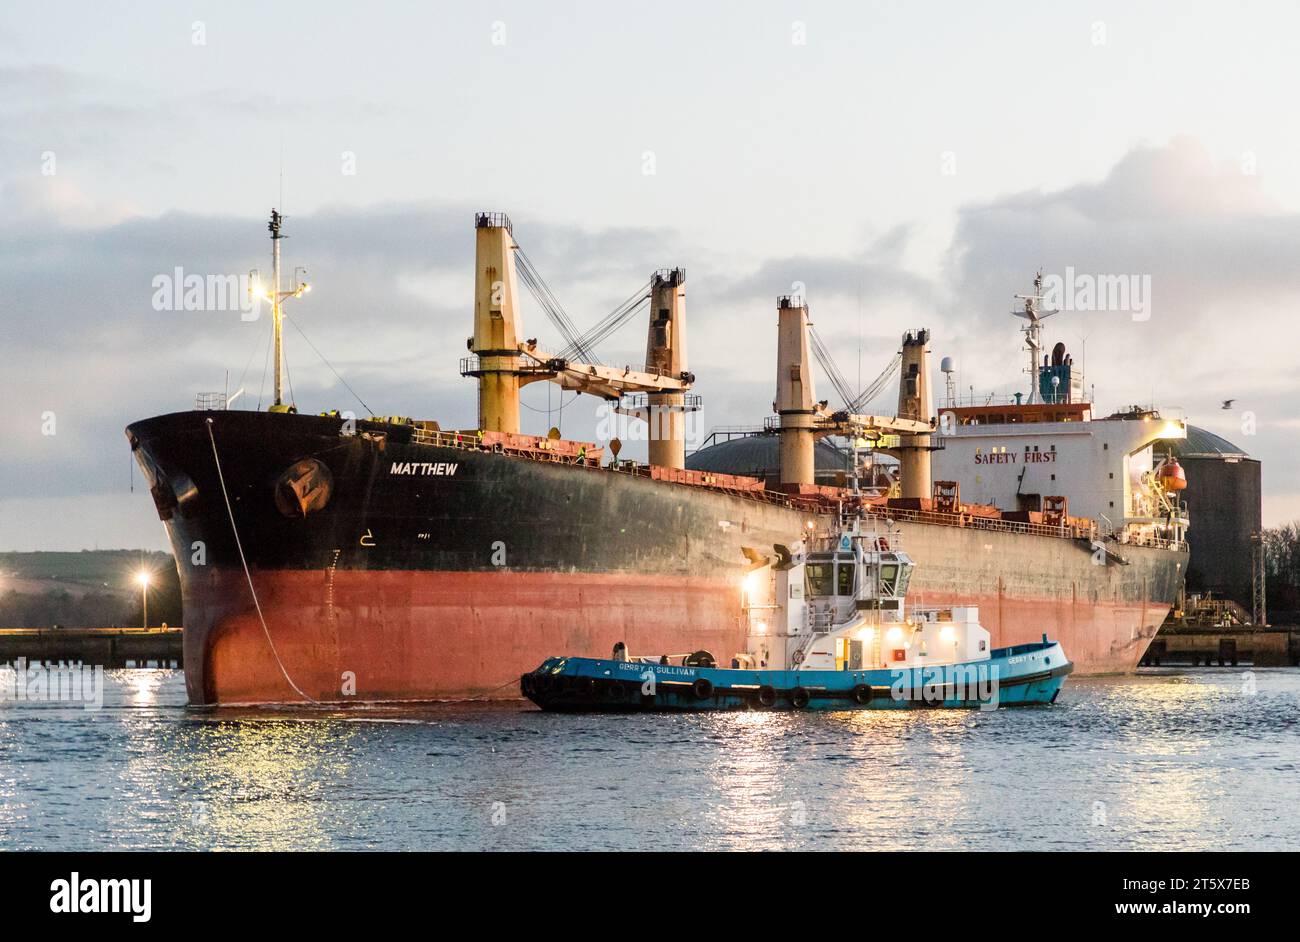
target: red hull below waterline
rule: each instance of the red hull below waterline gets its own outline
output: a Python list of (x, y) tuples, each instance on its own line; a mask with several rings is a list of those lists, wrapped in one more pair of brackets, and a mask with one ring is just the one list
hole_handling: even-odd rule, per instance
[[(253, 574), (265, 626), (264, 630), (243, 573), (214, 573), (186, 595), (185, 659), (189, 698), (194, 704), (411, 701), (520, 697), (516, 678), (553, 654), (606, 657), (619, 640), (634, 654), (682, 654), (705, 648), (724, 660), (744, 648), (737, 588), (702, 579), (583, 573), (517, 573), (397, 571), (374, 572), (266, 571)], [(926, 604), (976, 604), (996, 648), (1040, 639), (1045, 631), (1062, 644), (1082, 673), (1103, 673), (1134, 669), (1154, 629), (1134, 632), (1132, 625), (1160, 625), (1168, 606), (1088, 605), (991, 597), (940, 598), (931, 591)]]

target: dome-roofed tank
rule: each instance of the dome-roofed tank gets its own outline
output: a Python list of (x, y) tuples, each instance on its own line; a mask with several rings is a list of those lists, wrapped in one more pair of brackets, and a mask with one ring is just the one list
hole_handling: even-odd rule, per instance
[(1166, 444), (1170, 453), (1179, 460), (1191, 457), (1232, 457), (1243, 458), (1248, 457), (1248, 453), (1226, 439), (1205, 429), (1188, 424), (1186, 439), (1169, 440)]
[(1190, 522), (1187, 535), (1190, 552), (1186, 582), (1188, 593), (1210, 592), (1236, 601), (1249, 611), (1252, 603), (1251, 563), (1253, 550), (1251, 537), (1262, 528), (1261, 466), (1259, 462), (1234, 443), (1204, 428), (1188, 425), (1186, 438), (1161, 442), (1156, 449), (1157, 457), (1165, 453), (1171, 454), (1185, 474), (1185, 487), (1179, 495), (1187, 505)]
[[(685, 466), (689, 469), (754, 477), (774, 482), (779, 479), (780, 461), (779, 438), (773, 434), (750, 434), (721, 441), (698, 450), (687, 457)], [(835, 485), (837, 474), (845, 474), (851, 469), (852, 455), (825, 438), (815, 444), (814, 453), (816, 484)]]

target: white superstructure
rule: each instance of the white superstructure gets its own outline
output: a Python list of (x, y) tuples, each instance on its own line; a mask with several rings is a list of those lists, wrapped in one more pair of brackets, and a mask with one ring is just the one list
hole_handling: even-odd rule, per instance
[(854, 517), (843, 520), (838, 533), (774, 548), (777, 554), (750, 573), (746, 583), (744, 604), (748, 640), (746, 653), (735, 656), (738, 667), (806, 671), (864, 670), (934, 666), (988, 660), (991, 650), (989, 632), (981, 626), (977, 606), (910, 608), (905, 600), (915, 563), (901, 547), (901, 535)]
[(963, 502), (991, 505), (1010, 511), (1043, 512), (1047, 496), (1066, 496), (1070, 516), (1091, 518), (1100, 524), (1102, 533), (1168, 536), (1170, 508), (1156, 471), (1162, 456), (1161, 443), (1186, 438), (1186, 421), (1164, 418), (1154, 411), (1135, 410), (1104, 418), (1093, 418), (1090, 403), (1071, 403), (947, 408), (940, 412), (941, 448), (932, 454), (934, 479), (957, 482)]
[(1183, 418), (1166, 418), (1153, 408), (1136, 407), (1100, 417), (1086, 395), (1084, 377), (1063, 343), (1057, 342), (1048, 354), (1043, 350), (1042, 321), (1056, 312), (1044, 310), (1043, 276), (1038, 273), (1032, 294), (1015, 296), (1024, 306), (1011, 314), (1027, 321), (1024, 331), (1030, 360), (1028, 393), (1016, 393), (1011, 400), (957, 401), (951, 380), (952, 362), (946, 357), (947, 397), (937, 416), (937, 448), (931, 457), (934, 494), (944, 495), (949, 508), (954, 502), (990, 506), (1031, 523), (1064, 524), (1067, 518), (1086, 518), (1095, 524), (1095, 533), (1122, 541), (1143, 540), (1182, 542), (1188, 522), (1180, 494), (1186, 483), (1184, 472), (1162, 444), (1187, 438), (1187, 424)]

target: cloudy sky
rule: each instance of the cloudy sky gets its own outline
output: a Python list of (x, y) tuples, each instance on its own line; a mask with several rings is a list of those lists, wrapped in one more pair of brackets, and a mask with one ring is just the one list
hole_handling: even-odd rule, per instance
[[(9, 423), (0, 449), (0, 549), (164, 548), (164, 533), (131, 465), (122, 429), (132, 419), (192, 407), (196, 392), (244, 387), (243, 407), (266, 405), (266, 319), (244, 322), (237, 313), (156, 310), (153, 280), (176, 270), (207, 275), (269, 269), (265, 217), (273, 204), (287, 212), (286, 266), (307, 265), (315, 290), (295, 308), (303, 330), (373, 410), (472, 425), (476, 390), (456, 372), (472, 322), (473, 211), (507, 210), (519, 240), (580, 326), (595, 322), (662, 266), (688, 268), (689, 354), (705, 404), (701, 427), (760, 422), (772, 402), (776, 296), (805, 284), (814, 320), (850, 381), (875, 377), (907, 328), (929, 326), (936, 355), (956, 358), (961, 389), (1007, 394), (1026, 382), (1011, 295), (1026, 290), (1035, 271), (1150, 277), (1150, 318), (1123, 311), (1065, 311), (1049, 322), (1048, 341), (1062, 340), (1082, 359), (1102, 410), (1150, 402), (1224, 435), (1264, 461), (1266, 524), (1300, 517), (1295, 316), (1300, 312), (1300, 124), (1289, 117), (1300, 78), (1295, 4), (790, 2), (613, 4), (519, 3), (65, 3), (6, 5), (0, 16), (0, 382)], [(289, 370), (300, 409), (361, 408), (293, 328), (286, 329)], [(593, 434), (595, 401), (563, 399), (541, 383), (525, 391), (524, 430), (540, 433), (559, 420), (567, 437)], [(645, 340), (638, 322), (601, 347), (606, 362), (636, 362)], [(558, 347), (552, 326), (529, 305), (526, 332)]]

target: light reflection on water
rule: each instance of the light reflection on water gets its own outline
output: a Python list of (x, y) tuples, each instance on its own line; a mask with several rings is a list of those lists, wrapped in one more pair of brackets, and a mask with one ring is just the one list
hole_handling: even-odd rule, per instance
[(1071, 680), (1056, 707), (997, 711), (873, 711), (830, 714), (748, 713), (683, 716), (552, 716), (515, 703), (450, 705), (413, 709), (195, 711), (185, 708), (183, 679), (177, 671), (109, 671), (104, 710), (88, 713), (72, 704), (0, 704), (0, 848), (449, 849), (697, 848), (702, 849), (1300, 849), (1300, 828), (1292, 811), (1300, 793), (1300, 671), (1259, 670), (1256, 696), (1243, 695), (1240, 671), (1163, 669), (1136, 678)]

